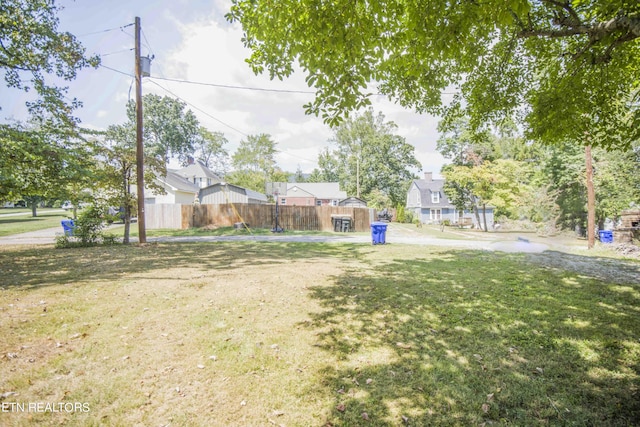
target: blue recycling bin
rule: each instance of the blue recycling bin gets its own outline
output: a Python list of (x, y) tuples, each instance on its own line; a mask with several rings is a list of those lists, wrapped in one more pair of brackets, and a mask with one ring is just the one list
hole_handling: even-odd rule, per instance
[(371, 226), (371, 231), (372, 243), (373, 245), (382, 244), (386, 244), (386, 237), (387, 223), (383, 222), (372, 222), (370, 226)]
[(600, 230), (599, 233), (599, 237), (601, 242), (604, 243), (612, 243), (613, 241), (613, 232), (609, 230)]
[(75, 227), (75, 223), (74, 220), (69, 219), (67, 220), (62, 220), (61, 222), (64, 232), (65, 236), (72, 236)]

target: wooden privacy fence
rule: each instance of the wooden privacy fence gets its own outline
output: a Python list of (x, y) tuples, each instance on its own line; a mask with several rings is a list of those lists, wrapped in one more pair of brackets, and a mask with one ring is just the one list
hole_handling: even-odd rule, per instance
[[(270, 229), (275, 227), (275, 204), (219, 204), (179, 205), (145, 205), (145, 219), (147, 228), (164, 228), (185, 229), (194, 227), (217, 226), (231, 226), (236, 223), (243, 221), (253, 228), (266, 228)], [(353, 224), (353, 231), (370, 231), (370, 222), (375, 221), (376, 210), (370, 208), (350, 207), (316, 206), (285, 206), (278, 206), (278, 225), (286, 230), (315, 231), (333, 231), (332, 215), (350, 216)]]

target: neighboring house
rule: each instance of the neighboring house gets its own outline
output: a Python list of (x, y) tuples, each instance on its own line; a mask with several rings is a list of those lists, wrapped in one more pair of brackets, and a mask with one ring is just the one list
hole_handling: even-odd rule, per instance
[(267, 204), (267, 195), (235, 185), (220, 182), (206, 187), (200, 190), (200, 204), (220, 204), (233, 203), (256, 204)]
[(332, 183), (287, 183), (286, 194), (278, 193), (278, 201), (280, 205), (301, 206), (338, 206), (340, 201), (347, 198), (346, 192), (339, 189), (339, 183), (334, 182)]
[[(414, 215), (421, 223), (434, 224), (438, 224), (448, 219), (452, 224), (473, 224), (476, 228), (478, 226), (474, 212), (467, 210), (459, 210), (452, 204), (443, 190), (445, 181), (444, 179), (432, 179), (432, 172), (425, 172), (424, 179), (414, 180), (409, 188), (407, 195), (406, 211), (411, 211)], [(492, 225), (494, 222), (493, 207), (487, 206), (486, 211), (487, 224)], [(479, 213), (482, 221), (482, 212)]]
[(160, 185), (165, 190), (166, 194), (157, 194), (153, 189), (145, 188), (145, 204), (193, 204), (198, 195), (200, 188), (174, 171), (168, 170), (165, 177), (156, 178), (156, 183)]
[(200, 188), (204, 188), (222, 181), (223, 180), (219, 177), (208, 168), (199, 160), (193, 160), (191, 157), (189, 165), (181, 169), (174, 171), (178, 174), (182, 176)]
[(348, 198), (340, 201), (338, 205), (340, 206), (349, 207), (367, 207), (367, 203), (363, 200), (356, 197), (350, 197)]

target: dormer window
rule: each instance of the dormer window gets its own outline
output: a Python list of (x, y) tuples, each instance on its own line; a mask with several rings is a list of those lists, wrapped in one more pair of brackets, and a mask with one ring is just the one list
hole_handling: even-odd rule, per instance
[(436, 204), (440, 202), (440, 193), (438, 192), (432, 192), (431, 195), (431, 199), (432, 203)]

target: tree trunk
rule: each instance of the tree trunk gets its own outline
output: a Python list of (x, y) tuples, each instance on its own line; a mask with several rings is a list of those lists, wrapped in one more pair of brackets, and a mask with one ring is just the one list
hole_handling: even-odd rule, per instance
[(482, 206), (483, 213), (484, 231), (487, 232), (488, 232), (488, 229), (486, 215), (486, 205), (484, 202)]
[(37, 205), (36, 203), (32, 203), (31, 207), (32, 213), (32, 217), (37, 217)]
[(473, 209), (475, 214), (477, 226), (481, 228), (481, 222), (477, 202), (474, 198), (473, 203)]
[(592, 161), (591, 146), (587, 145), (585, 148), (586, 166), (586, 176), (587, 198), (587, 231), (588, 249), (593, 249), (595, 242), (595, 193), (593, 181), (593, 168)]

